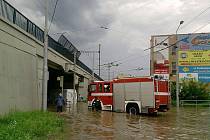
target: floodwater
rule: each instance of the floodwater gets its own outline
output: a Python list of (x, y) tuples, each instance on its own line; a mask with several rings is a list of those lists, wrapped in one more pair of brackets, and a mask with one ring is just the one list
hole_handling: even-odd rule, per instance
[(124, 113), (120, 113), (104, 111), (98, 112), (88, 110), (86, 103), (78, 103), (78, 105), (65, 113), (67, 120), (67, 135), (65, 139), (74, 140), (137, 140), (166, 140), (164, 139), (173, 140), (181, 139), (186, 140), (210, 140), (210, 107), (180, 107), (179, 111), (176, 110), (176, 108), (171, 108), (168, 112), (160, 113), (156, 116), (136, 115), (131, 115)]

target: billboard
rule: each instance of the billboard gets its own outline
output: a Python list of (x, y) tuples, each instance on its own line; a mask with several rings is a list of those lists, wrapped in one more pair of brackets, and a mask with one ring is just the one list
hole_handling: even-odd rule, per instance
[(210, 50), (191, 50), (187, 51), (179, 51), (179, 66), (209, 66), (210, 64)]
[(188, 34), (186, 35), (180, 35), (178, 36), (179, 44), (178, 42), (179, 48), (180, 51), (197, 50), (210, 50), (210, 34)]
[(179, 73), (210, 73), (210, 66), (179, 66)]
[[(178, 78), (181, 80), (185, 79), (191, 79), (193, 76), (194, 78), (194, 79), (199, 81), (206, 82), (206, 83), (210, 82), (210, 66), (180, 66), (179, 69), (179, 76), (182, 76)], [(189, 78), (190, 76), (191, 78)], [(187, 75), (189, 76), (186, 76)]]
[(155, 36), (153, 42), (152, 46), (154, 46), (154, 62), (153, 60), (154, 64), (154, 75), (156, 75), (164, 77), (164, 79), (169, 79), (169, 49), (163, 49), (169, 46), (169, 37), (167, 36)]
[(184, 80), (193, 80), (197, 81), (198, 79), (198, 73), (179, 73), (179, 78), (180, 82)]
[(190, 34), (186, 35), (179, 35), (178, 38), (179, 42), (178, 44), (179, 50), (178, 54), (179, 54), (178, 62), (179, 68), (179, 78), (180, 80), (187, 79), (191, 79), (200, 81), (205, 82), (210, 82), (210, 34)]

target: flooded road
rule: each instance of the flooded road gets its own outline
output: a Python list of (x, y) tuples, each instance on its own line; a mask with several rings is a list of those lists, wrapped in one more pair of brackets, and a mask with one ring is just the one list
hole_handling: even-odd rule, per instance
[(85, 140), (89, 139), (94, 140), (139, 140), (150, 140), (154, 139), (159, 140), (163, 140), (167, 139), (172, 140), (178, 139), (195, 140), (210, 140), (210, 107), (198, 107), (200, 108), (192, 107), (181, 107), (179, 111), (177, 112), (176, 108), (171, 108), (171, 110), (165, 113), (159, 113), (157, 117), (137, 115), (137, 116), (124, 113), (107, 112), (107, 111), (98, 112), (92, 111), (87, 109), (87, 103), (80, 103), (64, 116), (68, 117), (67, 118), (67, 129), (68, 133), (66, 139), (73, 140)]

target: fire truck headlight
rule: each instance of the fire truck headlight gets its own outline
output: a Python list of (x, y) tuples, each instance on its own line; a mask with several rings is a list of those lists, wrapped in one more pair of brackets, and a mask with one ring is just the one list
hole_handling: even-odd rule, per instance
[(159, 103), (160, 101), (161, 100), (156, 100), (156, 103)]
[(91, 101), (88, 101), (88, 106), (91, 106)]

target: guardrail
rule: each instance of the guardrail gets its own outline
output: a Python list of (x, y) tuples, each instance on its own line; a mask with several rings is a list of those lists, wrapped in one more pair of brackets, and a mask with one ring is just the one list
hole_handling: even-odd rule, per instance
[(37, 39), (42, 42), (44, 42), (44, 31), (40, 28), (27, 18), (11, 5), (5, 0), (0, 0), (0, 17), (2, 17), (11, 23), (15, 24), (24, 30), (29, 33)]
[(184, 105), (189, 106), (209, 106), (210, 108), (210, 100), (180, 100), (180, 105), (182, 106), (186, 106)]

